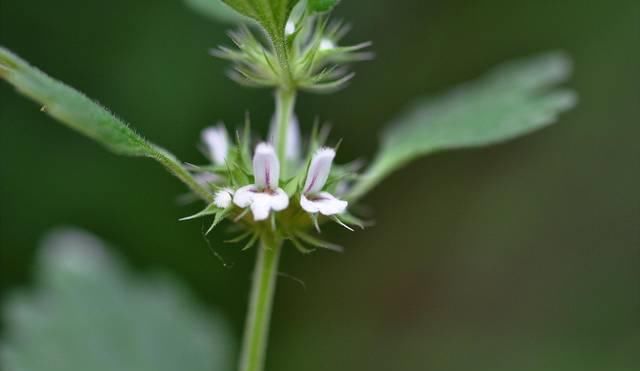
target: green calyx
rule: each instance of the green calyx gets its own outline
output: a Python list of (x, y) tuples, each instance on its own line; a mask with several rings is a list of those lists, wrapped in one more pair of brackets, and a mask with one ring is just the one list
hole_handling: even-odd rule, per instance
[[(370, 59), (372, 54), (364, 51), (371, 43), (363, 43), (344, 47), (338, 44), (347, 31), (346, 27), (338, 22), (329, 22), (327, 17), (304, 13), (299, 15), (293, 14), (285, 26), (284, 53), (280, 53), (277, 48), (270, 46), (258, 37), (245, 25), (229, 34), (236, 48), (221, 46), (211, 52), (214, 56), (234, 62), (230, 76), (233, 80), (243, 85), (253, 87), (273, 87), (285, 90), (300, 90), (321, 93), (333, 92), (346, 86), (353, 76), (347, 67), (349, 63)], [(283, 54), (286, 59), (283, 63), (280, 59)]]

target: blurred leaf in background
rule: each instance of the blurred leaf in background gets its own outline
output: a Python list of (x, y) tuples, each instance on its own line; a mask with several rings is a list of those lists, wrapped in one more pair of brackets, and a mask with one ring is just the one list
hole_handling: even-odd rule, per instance
[(195, 304), (185, 288), (167, 277), (141, 278), (132, 276), (99, 240), (84, 232), (73, 229), (60, 229), (48, 235), (44, 240), (36, 268), (37, 273), (35, 288), (14, 293), (4, 302), (3, 316), (8, 328), (0, 343), (0, 369), (7, 371), (174, 371), (178, 370), (205, 371), (230, 369), (233, 342), (224, 321), (214, 313), (208, 313)]
[(437, 98), (424, 99), (414, 105), (391, 125), (383, 135), (382, 148), (371, 165), (351, 192), (351, 198), (356, 198), (364, 194), (391, 172), (420, 156), (448, 149), (481, 147), (517, 138), (557, 122), (557, 115), (575, 106), (576, 94), (571, 90), (554, 86), (567, 80), (571, 73), (571, 60), (561, 53), (556, 52), (508, 62), (479, 79), (460, 86)]

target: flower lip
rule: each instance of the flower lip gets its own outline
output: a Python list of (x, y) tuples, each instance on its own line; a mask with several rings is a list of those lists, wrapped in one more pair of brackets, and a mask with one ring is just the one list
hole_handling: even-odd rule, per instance
[(348, 205), (348, 201), (341, 200), (327, 192), (321, 192), (312, 196), (301, 194), (300, 205), (304, 211), (315, 214), (319, 212), (321, 214), (327, 216), (344, 213)]
[(276, 211), (280, 211), (285, 209), (288, 207), (289, 201), (288, 195), (280, 188), (266, 192), (259, 189), (254, 185), (247, 185), (237, 190), (234, 195), (233, 202), (238, 206), (242, 208), (250, 207), (255, 220), (259, 221), (267, 219), (271, 210)]
[(244, 186), (235, 191), (233, 197), (233, 201), (238, 207), (243, 208), (250, 207), (252, 213), (255, 221), (259, 221), (267, 219), (271, 211), (280, 211), (286, 209), (289, 204), (289, 198), (285, 191), (278, 187), (279, 177), (279, 162), (274, 149), (272, 145), (267, 143), (260, 143), (256, 148), (253, 160), (253, 167), (255, 182), (252, 184)]

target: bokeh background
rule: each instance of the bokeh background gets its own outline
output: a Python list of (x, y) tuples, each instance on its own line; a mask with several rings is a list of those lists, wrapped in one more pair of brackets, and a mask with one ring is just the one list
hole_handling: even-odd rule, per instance
[[(569, 84), (581, 94), (580, 106), (551, 128), (519, 140), (487, 149), (444, 153), (412, 163), (374, 191), (364, 202), (374, 211), (376, 226), (353, 233), (326, 227), (327, 236), (349, 247), (343, 255), (321, 252), (305, 257), (288, 248), (280, 270), (305, 282), (281, 277), (278, 287), (268, 362), (269, 370), (640, 370), (640, 86), (640, 1), (630, 0), (505, 1), (344, 0), (334, 13), (354, 25), (347, 41), (373, 40), (376, 60), (356, 66), (357, 76), (350, 88), (332, 96), (302, 95), (297, 110), (306, 130), (316, 116), (334, 123), (334, 139), (344, 138), (339, 160), (371, 157), (377, 145), (377, 133), (397, 112), (418, 96), (434, 94), (478, 75), (500, 61), (551, 49), (566, 49), (576, 61), (575, 76)], [(204, 305), (223, 314), (240, 340), (254, 252), (240, 252), (237, 246), (222, 243), (224, 233), (214, 233), (209, 243), (228, 265), (214, 255), (202, 235), (203, 222), (177, 222), (178, 218), (192, 213), (199, 205), (182, 206), (176, 201), (185, 189), (152, 161), (116, 157), (85, 138), (53, 122), (6, 84), (0, 84), (0, 295), (31, 282), (34, 257), (40, 239), (52, 226), (78, 225), (110, 242), (137, 270), (168, 270), (185, 282)], [(199, 16), (179, 1), (0, 0), (0, 42), (52, 75), (89, 94), (132, 123), (143, 134), (191, 163), (204, 160), (196, 147), (200, 129), (219, 120), (236, 126), (249, 110), (256, 129), (265, 132), (273, 108), (270, 91), (241, 88), (223, 76), (227, 63), (208, 57), (207, 49), (227, 41), (224, 26)]]

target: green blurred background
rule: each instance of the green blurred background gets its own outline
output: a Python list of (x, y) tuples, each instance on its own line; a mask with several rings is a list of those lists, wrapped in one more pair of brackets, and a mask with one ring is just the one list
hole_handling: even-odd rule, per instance
[[(416, 162), (393, 176), (364, 201), (375, 213), (376, 226), (353, 234), (330, 226), (326, 235), (348, 247), (344, 255), (322, 252), (305, 257), (288, 248), (280, 270), (304, 281), (306, 289), (292, 279), (280, 278), (267, 368), (271, 370), (640, 370), (640, 122), (640, 1), (503, 1), (344, 0), (334, 13), (354, 25), (347, 41), (373, 40), (376, 60), (356, 66), (357, 76), (350, 88), (332, 96), (302, 95), (297, 110), (306, 130), (316, 116), (334, 123), (334, 138), (344, 138), (339, 160), (370, 158), (376, 147), (378, 130), (411, 100), (473, 78), (498, 62), (550, 49), (565, 49), (575, 58), (576, 74), (570, 84), (581, 94), (580, 107), (563, 117), (560, 124), (520, 140), (488, 149), (446, 153)], [(207, 306), (219, 309), (233, 326), (237, 342), (242, 329), (254, 252), (242, 252), (234, 245), (223, 244), (224, 233), (214, 233), (210, 245), (230, 265), (226, 268), (209, 248), (202, 234), (203, 222), (176, 222), (199, 205), (182, 206), (175, 200), (185, 189), (151, 161), (116, 157), (85, 138), (53, 122), (6, 84), (0, 84), (0, 295), (31, 281), (34, 256), (40, 237), (55, 225), (75, 225), (87, 229), (114, 245), (139, 270), (167, 269), (183, 279)], [(52, 75), (89, 94), (132, 123), (143, 134), (191, 163), (203, 160), (196, 147), (200, 129), (219, 120), (235, 126), (249, 110), (256, 128), (264, 133), (272, 111), (271, 92), (241, 88), (223, 76), (227, 63), (209, 57), (206, 49), (227, 42), (225, 26), (200, 17), (178, 1), (0, 0), (0, 42)]]

